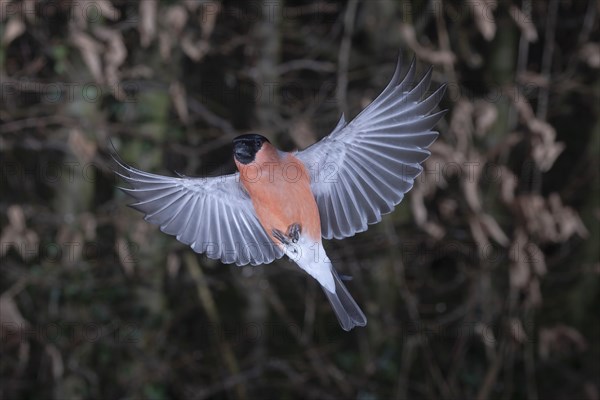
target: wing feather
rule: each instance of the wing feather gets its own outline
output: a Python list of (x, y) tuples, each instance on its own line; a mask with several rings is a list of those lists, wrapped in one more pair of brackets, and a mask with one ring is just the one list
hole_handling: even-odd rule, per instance
[[(413, 186), (415, 178), (422, 172), (421, 163), (431, 154), (427, 147), (437, 138), (438, 133), (432, 130), (435, 125), (444, 115), (445, 111), (434, 112), (445, 91), (445, 84), (426, 97), (432, 76), (432, 68), (428, 70), (415, 85), (416, 64), (414, 58), (405, 77), (401, 78), (401, 60), (399, 59), (393, 77), (381, 94), (354, 119), (347, 123), (343, 114), (330, 135), (304, 150), (297, 152), (296, 156), (306, 165), (311, 175), (311, 186), (320, 211), (323, 237), (328, 239), (348, 237), (367, 229), (368, 225), (381, 221), (381, 215), (391, 212)], [(332, 165), (335, 169), (333, 179), (330, 174)]]
[(159, 226), (161, 231), (175, 236), (178, 241), (191, 246), (195, 252), (204, 253), (210, 258), (219, 259), (224, 263), (249, 264), (255, 265), (269, 263), (283, 255), (280, 249), (273, 244), (258, 221), (250, 199), (239, 183), (238, 174), (212, 178), (167, 177), (142, 171), (128, 165), (113, 156), (119, 168), (115, 171), (131, 188), (119, 188), (136, 200), (131, 207), (144, 213), (146, 220)]

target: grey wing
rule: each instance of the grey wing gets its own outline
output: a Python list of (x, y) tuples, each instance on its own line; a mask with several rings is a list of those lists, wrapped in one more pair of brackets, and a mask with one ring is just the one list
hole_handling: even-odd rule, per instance
[(133, 188), (120, 188), (136, 200), (131, 206), (145, 214), (144, 219), (160, 227), (161, 231), (176, 236), (177, 240), (192, 247), (196, 253), (205, 253), (209, 258), (218, 259), (225, 263), (248, 264), (256, 265), (269, 263), (283, 256), (282, 251), (272, 243), (257, 219), (251, 200), (240, 186), (237, 174), (211, 178), (168, 177), (148, 173), (129, 166), (113, 157), (120, 167), (116, 173)]
[(382, 215), (391, 212), (413, 186), (414, 180), (422, 170), (421, 164), (431, 153), (426, 149), (439, 135), (432, 129), (446, 111), (433, 113), (445, 91), (445, 84), (423, 99), (431, 81), (431, 68), (416, 85), (412, 84), (416, 73), (414, 59), (405, 77), (400, 80), (400, 59), (391, 81), (381, 94), (352, 121), (347, 124), (343, 116), (331, 134), (303, 151), (295, 154), (307, 167), (311, 176), (311, 186), (320, 211), (322, 234), (325, 239), (347, 237), (366, 230), (368, 224), (379, 222)]

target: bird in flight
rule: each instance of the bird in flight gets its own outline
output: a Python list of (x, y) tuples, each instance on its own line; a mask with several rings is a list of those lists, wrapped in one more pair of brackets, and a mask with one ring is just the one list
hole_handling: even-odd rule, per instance
[(122, 189), (136, 200), (131, 206), (145, 214), (144, 218), (198, 253), (204, 253), (210, 258), (240, 265), (268, 264), (286, 255), (321, 285), (343, 329), (347, 331), (356, 326), (365, 326), (368, 320), (345, 286), (325, 252), (321, 239), (341, 239), (367, 230), (369, 225), (380, 221), (383, 214), (390, 213), (412, 187), (415, 179), (422, 170), (421, 164), (431, 153), (426, 149), (439, 135), (432, 129), (446, 111), (434, 112), (445, 91), (445, 84), (426, 97), (431, 78), (431, 67), (415, 85), (415, 60), (402, 80), (400, 58), (391, 81), (379, 96), (348, 124), (343, 116), (329, 136), (301, 151), (285, 152), (274, 147), (267, 138), (255, 133), (246, 134), (233, 139), (233, 156), (238, 172), (225, 176), (202, 178), (161, 176), (136, 169), (113, 157), (118, 165), (115, 171), (131, 187)]

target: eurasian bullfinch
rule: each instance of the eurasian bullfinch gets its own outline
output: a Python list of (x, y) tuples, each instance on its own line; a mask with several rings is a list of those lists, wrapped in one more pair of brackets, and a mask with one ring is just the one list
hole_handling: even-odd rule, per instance
[(238, 173), (212, 178), (169, 177), (143, 172), (115, 159), (122, 171), (117, 173), (133, 188), (121, 188), (138, 202), (130, 205), (145, 214), (145, 219), (198, 252), (225, 263), (248, 264), (267, 264), (286, 255), (321, 284), (344, 331), (367, 324), (366, 317), (352, 297), (333, 267), (323, 248), (322, 239), (341, 239), (366, 230), (369, 224), (379, 223), (383, 214), (391, 212), (413, 185), (415, 179), (422, 170), (421, 164), (430, 154), (427, 148), (439, 134), (432, 130), (445, 111), (433, 113), (445, 91), (445, 84), (423, 100), (431, 79), (431, 67), (418, 83), (414, 85), (415, 71), (414, 59), (405, 77), (401, 81), (399, 60), (391, 82), (376, 99), (348, 124), (343, 116), (331, 134), (302, 151), (284, 152), (277, 149), (264, 137), (255, 133), (239, 136), (233, 140), (233, 155)]

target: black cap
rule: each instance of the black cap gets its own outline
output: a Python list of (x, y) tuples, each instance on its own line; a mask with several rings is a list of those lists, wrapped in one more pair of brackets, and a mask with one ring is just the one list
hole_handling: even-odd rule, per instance
[(254, 161), (256, 153), (260, 150), (264, 142), (269, 142), (268, 139), (261, 135), (253, 133), (249, 133), (237, 137), (233, 139), (233, 152), (235, 159), (239, 162), (243, 164), (247, 164)]

